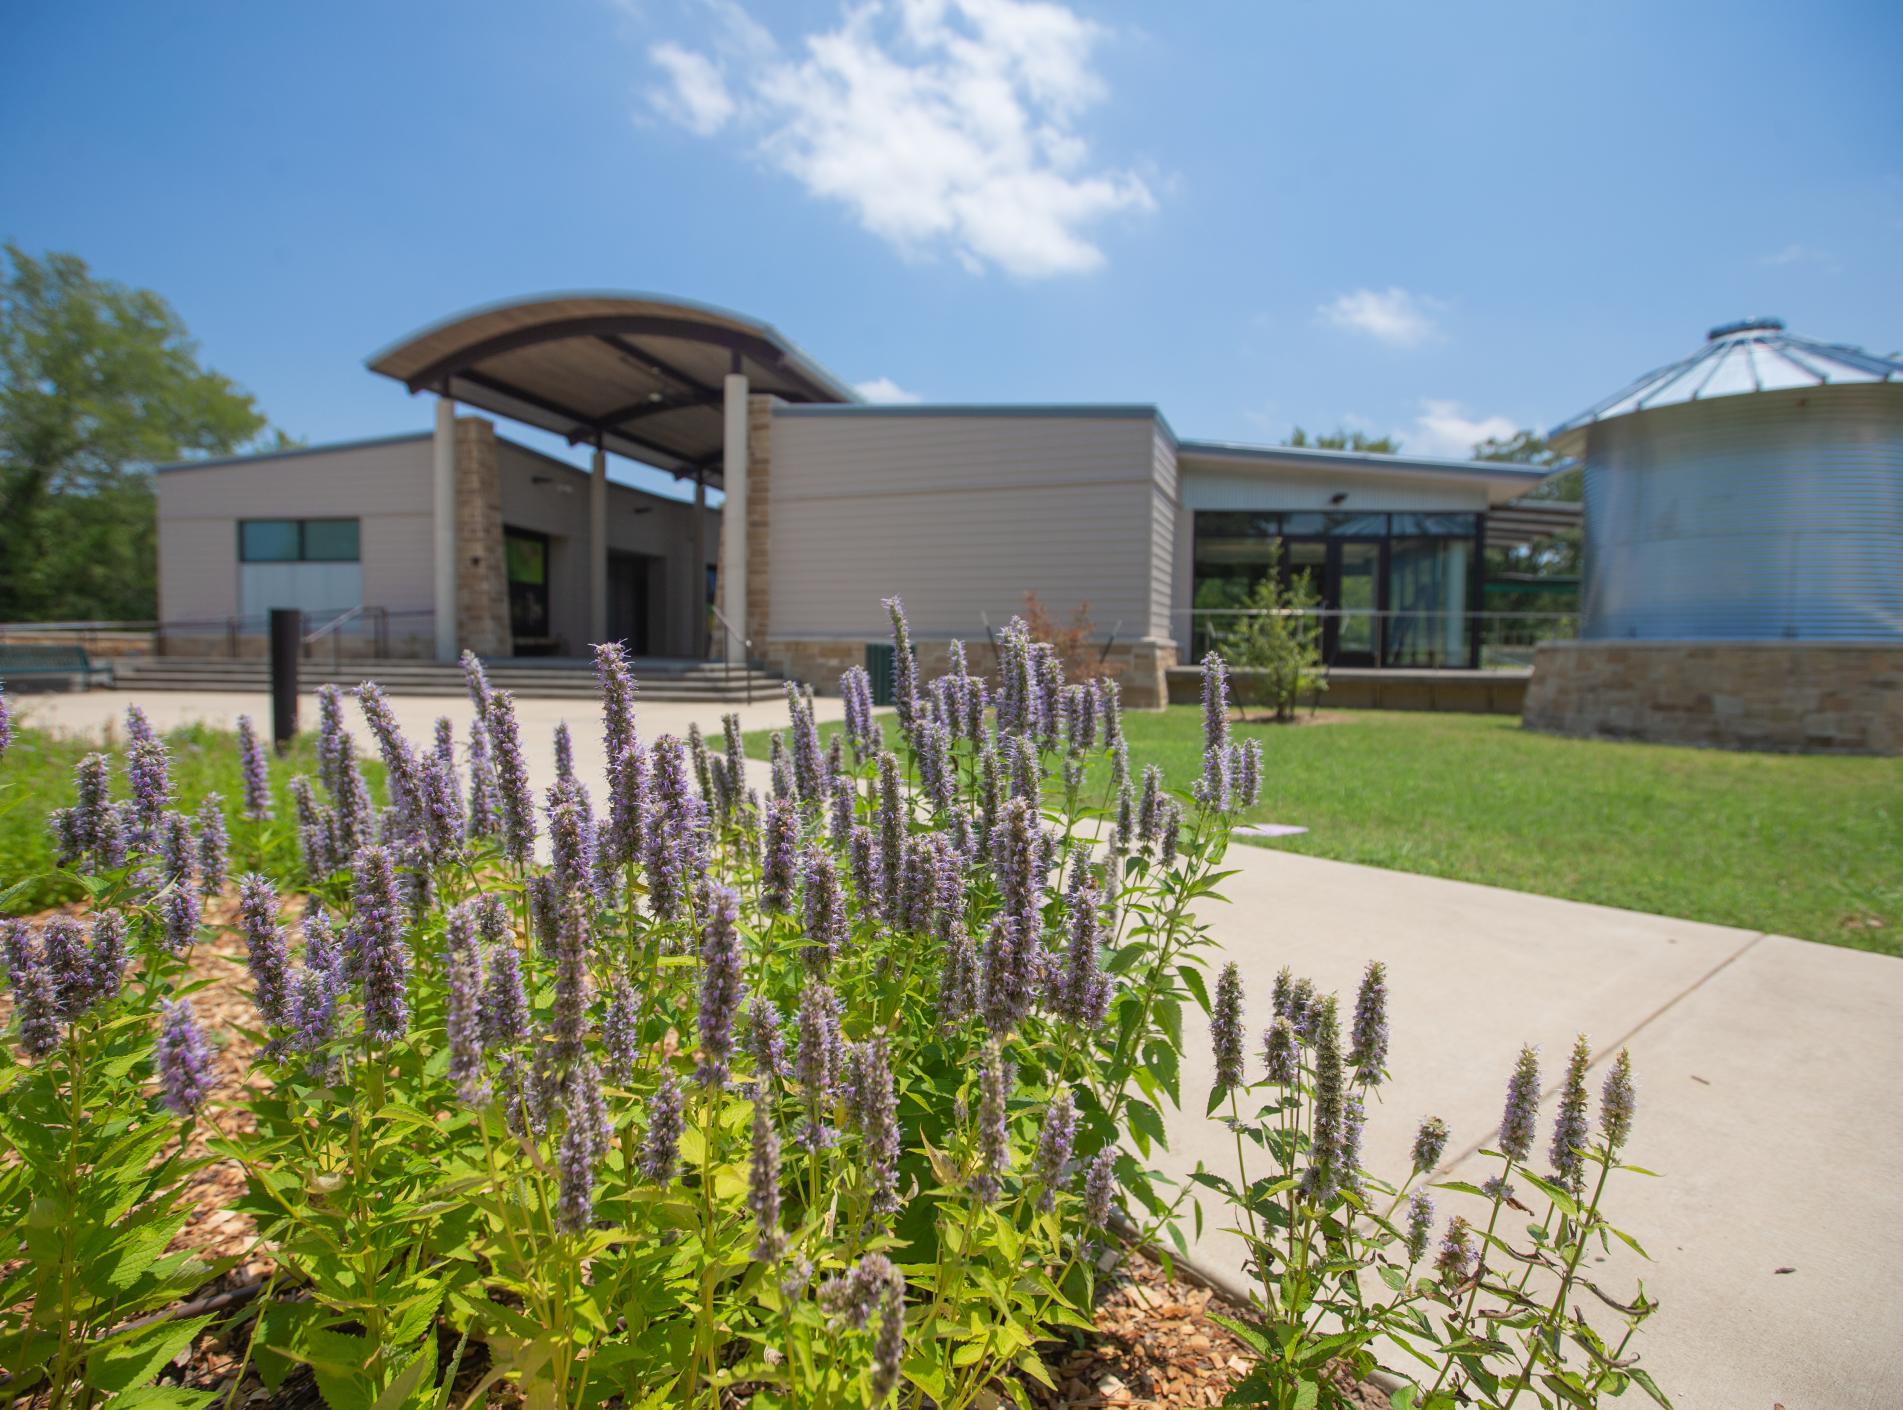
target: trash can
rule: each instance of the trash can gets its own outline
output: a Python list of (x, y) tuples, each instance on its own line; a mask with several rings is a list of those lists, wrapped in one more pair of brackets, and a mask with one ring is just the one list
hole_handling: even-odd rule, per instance
[(890, 706), (894, 704), (894, 690), (895, 646), (888, 642), (867, 643), (865, 655), (865, 667), (869, 677), (872, 701), (875, 706)]

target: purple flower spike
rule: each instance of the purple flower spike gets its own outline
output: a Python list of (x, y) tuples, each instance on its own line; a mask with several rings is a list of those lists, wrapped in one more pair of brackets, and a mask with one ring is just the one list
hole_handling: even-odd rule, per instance
[(511, 936), (504, 936), (490, 944), (487, 954), (488, 980), (482, 1003), (482, 1031), (485, 1044), (493, 1048), (513, 1048), (526, 1040), (529, 1028), (529, 1008), (521, 968), (520, 953)]
[(557, 781), (571, 780), (575, 777), (572, 738), (566, 721), (559, 721), (554, 730), (554, 751)]
[(1499, 1137), (1501, 1151), (1515, 1163), (1524, 1163), (1530, 1154), (1534, 1143), (1539, 1095), (1538, 1049), (1526, 1044), (1521, 1050), (1508, 1085), (1506, 1102)]
[(1232, 962), (1225, 966), (1219, 977), (1211, 1021), (1211, 1037), (1215, 1070), (1215, 1083), (1218, 1089), (1241, 1087), (1245, 1080), (1242, 1026), (1243, 993), (1239, 967)]
[(1035, 1160), (1035, 1172), (1042, 1188), (1037, 1207), (1047, 1211), (1054, 1207), (1056, 1193), (1063, 1183), (1064, 1170), (1070, 1160), (1077, 1122), (1076, 1114), (1070, 1090), (1066, 1089), (1060, 1091), (1048, 1107), (1041, 1127)]
[(672, 1069), (664, 1069), (657, 1089), (649, 1104), (649, 1125), (638, 1157), (638, 1167), (644, 1175), (664, 1188), (673, 1178), (678, 1163), (680, 1138), (684, 1130), (684, 1096)]
[(373, 1042), (386, 1043), (403, 1037), (409, 1022), (409, 980), (411, 957), (403, 935), (404, 921), (392, 859), (388, 849), (374, 845), (359, 852), (353, 866), (353, 913), (348, 940), (355, 955), (355, 969), (362, 983), (365, 1032)]
[(830, 1146), (835, 1135), (825, 1119), (844, 1072), (844, 1041), (839, 1028), (840, 1005), (835, 994), (828, 986), (816, 982), (808, 984), (802, 993), (797, 1025), (797, 1042), (795, 1074), (802, 1087), (807, 1116), (799, 1141), (811, 1151)]
[(984, 1046), (979, 1075), (980, 1099), (978, 1118), (978, 1141), (981, 1165), (970, 1186), (974, 1196), (985, 1204), (995, 1203), (1003, 1192), (1003, 1177), (1010, 1168), (1010, 1149), (1008, 1123), (1008, 1099), (1014, 1076), (1013, 1067), (1004, 1061), (997, 1041), (992, 1038)]
[(190, 999), (162, 1002), (162, 1029), (155, 1053), (163, 1101), (175, 1114), (188, 1115), (199, 1109), (211, 1090), (210, 1049), (196, 1024)]
[(1431, 1236), (1435, 1213), (1434, 1201), (1426, 1191), (1414, 1191), (1409, 1199), (1406, 1225), (1405, 1245), (1411, 1265), (1419, 1262), (1425, 1255)]
[(748, 1204), (755, 1223), (756, 1241), (753, 1256), (756, 1261), (770, 1262), (778, 1258), (785, 1249), (785, 1235), (780, 1226), (781, 1209), (780, 1186), (781, 1170), (780, 1143), (769, 1103), (763, 1096), (755, 1102), (749, 1170)]
[(527, 768), (523, 757), (512, 695), (506, 691), (497, 691), (491, 696), (487, 722), (498, 782), (498, 798), (505, 849), (510, 861), (521, 867), (528, 865), (536, 836), (534, 806)]
[(1387, 994), (1385, 965), (1376, 960), (1367, 966), (1359, 991), (1352, 1026), (1351, 1050), (1347, 1060), (1355, 1068), (1361, 1081), (1372, 1087), (1384, 1080), (1389, 1043), (1389, 1030), (1387, 1014)]
[(161, 894), (158, 904), (162, 942), (171, 953), (177, 954), (186, 949), (195, 939), (201, 912), (197, 891), (182, 885), (171, 887)]
[(862, 1140), (865, 1171), (871, 1190), (871, 1206), (875, 1212), (888, 1215), (898, 1209), (897, 1170), (901, 1141), (897, 1118), (897, 1102), (889, 1056), (883, 1036), (876, 1035), (855, 1046), (849, 1055), (850, 1079), (848, 1084), (851, 1119)]
[(708, 909), (700, 950), (701, 976), (698, 1019), (702, 1058), (700, 1081), (716, 1086), (727, 1080), (732, 1052), (734, 1022), (745, 991), (742, 976), (744, 957), (737, 928), (738, 896), (728, 888), (716, 885), (709, 888)]
[(1572, 1052), (1556, 1118), (1549, 1153), (1558, 1179), (1577, 1195), (1583, 1192), (1585, 1169), (1584, 1149), (1589, 1135), (1589, 1100), (1585, 1079), (1591, 1060), (1591, 1047), (1584, 1034), (1577, 1036)]
[(1086, 1224), (1095, 1231), (1107, 1227), (1113, 1208), (1117, 1186), (1115, 1174), (1116, 1154), (1114, 1148), (1105, 1148), (1092, 1158), (1086, 1170), (1084, 1202)]
[(785, 913), (790, 910), (797, 879), (798, 814), (793, 800), (776, 798), (768, 802), (762, 819), (761, 856), (761, 905), (770, 912)]
[(251, 821), (268, 820), (272, 815), (272, 802), (266, 756), (251, 718), (246, 714), (237, 718), (237, 728), (243, 784), (242, 816)]
[(3, 759), (10, 748), (13, 740), (13, 726), (9, 699), (4, 692), (0, 690), (0, 759)]
[(1604, 1080), (1601, 1097), (1601, 1127), (1607, 1146), (1615, 1152), (1623, 1146), (1629, 1137), (1636, 1105), (1635, 1085), (1628, 1051), (1622, 1049)]
[(625, 1085), (631, 1079), (638, 1053), (638, 1006), (635, 993), (624, 975), (616, 974), (611, 983), (608, 999), (600, 1025), (600, 1035), (609, 1077), (618, 1085)]
[(95, 914), (92, 924), (90, 963), (90, 987), (99, 1000), (110, 999), (119, 993), (123, 985), (127, 956), (127, 931), (123, 915), (114, 909)]
[(287, 1021), (289, 958), (284, 933), (278, 921), (278, 897), (268, 878), (250, 873), (239, 880), (240, 930), (247, 948), (247, 967), (254, 986), (254, 1000), (266, 1027), (280, 1027)]
[(599, 1087), (599, 1075), (592, 1062), (584, 1058), (569, 1078), (565, 1092), (564, 1111), (565, 1123), (558, 1150), (559, 1176), (557, 1223), (564, 1232), (576, 1233), (587, 1229), (593, 1221), (593, 1190), (597, 1164), (605, 1150), (608, 1135), (604, 1104)]
[(1429, 1116), (1421, 1122), (1411, 1151), (1413, 1169), (1417, 1173), (1429, 1173), (1439, 1166), (1451, 1133), (1446, 1122), (1437, 1116)]
[(490, 1094), (483, 1079), (484, 1064), (481, 1008), (482, 978), (475, 903), (464, 903), (451, 910), (446, 924), (445, 945), (445, 1009), (450, 1081), (457, 1087), (459, 1099), (469, 1107), (485, 1105)]
[(225, 882), (228, 863), (228, 835), (220, 796), (216, 792), (205, 794), (197, 814), (197, 832), (195, 848), (201, 895), (208, 897), (217, 894)]

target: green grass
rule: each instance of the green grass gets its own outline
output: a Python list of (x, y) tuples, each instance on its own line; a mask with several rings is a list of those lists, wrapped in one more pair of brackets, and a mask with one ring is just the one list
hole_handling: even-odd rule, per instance
[[(1525, 731), (1513, 717), (1393, 712), (1341, 712), (1329, 722), (1291, 726), (1241, 724), (1238, 733), (1262, 739), (1265, 758), (1263, 799), (1247, 820), (1301, 824), (1308, 834), (1261, 844), (1316, 856), (1747, 928), (1892, 954), (1903, 952), (1903, 760), (1769, 755), (1557, 738)], [(1133, 768), (1156, 762), (1173, 785), (1186, 788), (1200, 770), (1201, 722), (1195, 706), (1125, 713)], [(766, 753), (763, 733), (748, 746)]]
[[(55, 871), (56, 851), (45, 820), (50, 810), (73, 802), (73, 768), (84, 755), (102, 748), (100, 741), (58, 737), (33, 729), (19, 729), (0, 765), (0, 891), (29, 878), (32, 883), (10, 899), (6, 914), (28, 914), (84, 895), (76, 880)], [(227, 820), (236, 833), (242, 786), (236, 734), (203, 726), (192, 726), (167, 733), (176, 808), (191, 815), (207, 791), (217, 791), (223, 799)], [(287, 784), (298, 773), (316, 774), (314, 735), (296, 738), (289, 753), (270, 764), (278, 829), (284, 829), (293, 815)], [(115, 798), (126, 794), (123, 748), (111, 749)], [(369, 759), (363, 766), (375, 796), (380, 796), (381, 764)], [(123, 746), (123, 733), (115, 733), (115, 746)]]

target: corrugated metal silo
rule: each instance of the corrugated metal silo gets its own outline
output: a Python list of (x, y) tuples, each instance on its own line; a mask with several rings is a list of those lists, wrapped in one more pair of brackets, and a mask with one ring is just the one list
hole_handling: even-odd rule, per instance
[(1695, 355), (1654, 372), (1550, 433), (1555, 448), (1584, 462), (1586, 578), (1581, 636), (1601, 640), (1903, 640), (1903, 362), (1788, 334), (1778, 320), (1763, 319), (1715, 328)]

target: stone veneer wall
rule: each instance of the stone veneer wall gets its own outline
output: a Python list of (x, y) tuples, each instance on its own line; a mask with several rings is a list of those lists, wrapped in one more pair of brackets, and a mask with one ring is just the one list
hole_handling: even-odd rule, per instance
[[(767, 642), (763, 654), (769, 666), (787, 676), (809, 683), (819, 694), (837, 694), (839, 676), (850, 666), (866, 664), (865, 641), (775, 639)], [(1130, 708), (1159, 708), (1166, 703), (1166, 672), (1177, 663), (1174, 642), (1135, 641), (1115, 643), (1105, 661), (1119, 680), (1122, 702)], [(914, 643), (922, 682), (949, 670), (950, 642), (922, 640)], [(968, 668), (975, 674), (990, 675), (993, 662), (988, 641), (966, 642)]]
[(769, 547), (770, 525), (772, 408), (777, 398), (756, 393), (748, 398), (747, 559), (747, 596), (744, 631), (755, 644), (754, 653), (758, 657), (769, 635), (771, 590)]
[(1903, 643), (1785, 642), (1644, 642), (1607, 640), (1543, 643), (1538, 647), (1523, 718), (1526, 727), (1560, 734), (1775, 751), (1860, 754), (1903, 754)]
[(459, 417), (455, 424), (455, 509), (457, 644), (484, 656), (513, 654), (503, 539), (499, 464), (493, 423), (481, 417)]

